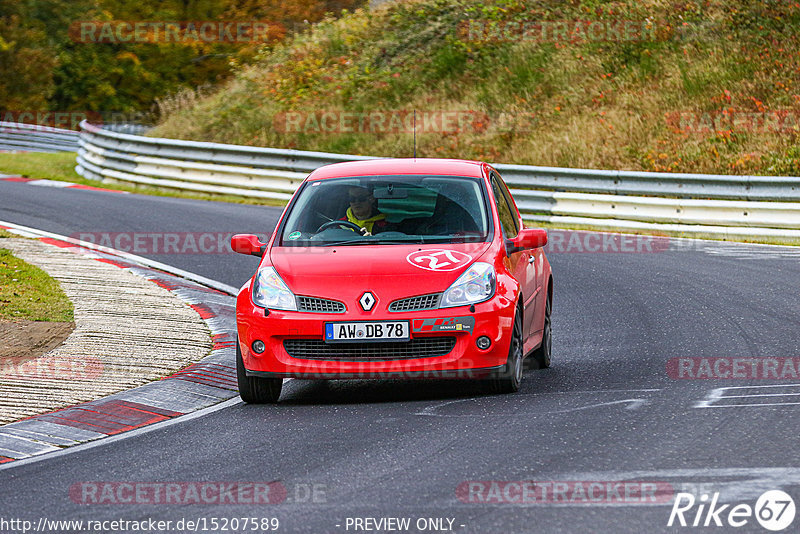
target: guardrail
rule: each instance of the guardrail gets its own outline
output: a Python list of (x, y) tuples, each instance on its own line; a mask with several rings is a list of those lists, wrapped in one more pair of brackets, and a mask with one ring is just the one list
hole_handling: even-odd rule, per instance
[(5, 151), (59, 152), (76, 152), (78, 148), (79, 132), (75, 131), (44, 126), (10, 122), (0, 122), (0, 150)]
[[(735, 176), (591, 170), (497, 164), (496, 168), (508, 183), (525, 220), (579, 225), (607, 229), (638, 229), (736, 237), (800, 238), (800, 177)], [(373, 157), (154, 138), (109, 131), (83, 121), (81, 127), (76, 171), (84, 177), (99, 180), (111, 180), (191, 191), (287, 200), (308, 173), (323, 165), (345, 161), (373, 159)]]

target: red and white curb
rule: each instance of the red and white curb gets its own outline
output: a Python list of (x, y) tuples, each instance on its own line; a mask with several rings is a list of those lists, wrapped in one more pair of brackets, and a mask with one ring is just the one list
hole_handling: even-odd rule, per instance
[[(236, 289), (219, 283), (212, 288), (181, 276), (188, 273), (128, 254), (101, 248), (58, 235), (0, 221), (0, 228), (43, 241), (127, 270), (167, 289), (198, 312), (211, 331), (214, 345), (208, 356), (176, 373), (157, 381), (103, 398), (32, 417), (0, 427), (0, 469), (21, 460), (122, 433), (203, 410), (238, 396), (235, 363), (235, 297)], [(199, 281), (208, 280), (196, 275), (192, 276)]]
[(86, 190), (107, 192), (123, 194), (128, 194), (128, 192), (115, 190), (68, 182), (64, 181), (44, 179), (34, 179), (20, 176), (10, 175), (0, 175), (0, 181), (17, 182), (37, 186), (61, 188), (79, 189)]

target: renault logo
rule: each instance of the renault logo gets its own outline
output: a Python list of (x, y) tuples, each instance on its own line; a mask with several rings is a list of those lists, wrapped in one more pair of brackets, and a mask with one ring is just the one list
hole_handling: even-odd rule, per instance
[(373, 308), (377, 301), (377, 300), (371, 292), (367, 291), (359, 298), (359, 303), (363, 310), (369, 312)]

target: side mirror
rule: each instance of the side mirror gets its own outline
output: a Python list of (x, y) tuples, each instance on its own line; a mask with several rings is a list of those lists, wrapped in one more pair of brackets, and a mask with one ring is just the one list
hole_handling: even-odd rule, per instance
[(231, 237), (231, 246), (232, 250), (238, 253), (262, 257), (266, 249), (266, 244), (260, 242), (257, 236), (249, 234), (237, 234)]
[(526, 229), (521, 230), (515, 238), (510, 241), (515, 250), (526, 250), (544, 247), (547, 243), (548, 239), (546, 230), (541, 228), (533, 229)]

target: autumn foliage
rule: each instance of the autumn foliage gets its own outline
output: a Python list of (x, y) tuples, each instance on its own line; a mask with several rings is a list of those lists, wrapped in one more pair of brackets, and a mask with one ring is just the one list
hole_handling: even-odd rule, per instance
[[(109, 113), (129, 113), (131, 117), (142, 117), (154, 110), (156, 99), (185, 90), (195, 90), (224, 82), (238, 66), (249, 64), (262, 46), (274, 43), (331, 13), (338, 14), (343, 9), (360, 5), (364, 0), (294, 0), (287, 2), (276, 0), (164, 0), (157, 2), (126, 0), (0, 0), (0, 111), (35, 110), (82, 111)], [(137, 39), (126, 42), (86, 42), (75, 37), (76, 26), (83, 21), (101, 22), (106, 21), (164, 21), (184, 24), (188, 21), (266, 22), (269, 28), (266, 38), (255, 42), (221, 42), (199, 40), (178, 42)]]

